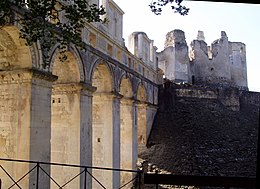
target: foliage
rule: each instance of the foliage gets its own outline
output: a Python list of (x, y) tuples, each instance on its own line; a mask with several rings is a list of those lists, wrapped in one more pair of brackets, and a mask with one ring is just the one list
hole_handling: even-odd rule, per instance
[[(175, 13), (179, 13), (180, 15), (184, 15), (183, 16), (188, 14), (189, 10), (190, 9), (186, 7), (181, 5), (181, 4), (183, 0), (152, 0), (152, 1), (149, 6), (150, 6), (152, 12), (157, 15), (161, 15), (162, 9), (162, 7), (169, 5), (167, 4), (171, 4), (172, 11), (173, 9)], [(172, 5), (173, 4), (174, 4), (175, 2), (176, 6)]]
[[(66, 59), (65, 51), (68, 44), (72, 43), (81, 48), (85, 47), (81, 37), (82, 28), (86, 22), (106, 22), (106, 19), (102, 20), (101, 16), (105, 14), (105, 8), (102, 6), (99, 7), (95, 4), (88, 4), (88, 1), (84, 0), (0, 0), (0, 25), (1, 26), (11, 23), (9, 22), (15, 23), (20, 26), (20, 37), (26, 40), (27, 45), (31, 45), (37, 41), (41, 41), (41, 50), (42, 48), (45, 67), (48, 63), (48, 52), (53, 46), (53, 45), (58, 43), (61, 54), (60, 59), (62, 60)], [(14, 9), (18, 10), (22, 16), (14, 15)]]

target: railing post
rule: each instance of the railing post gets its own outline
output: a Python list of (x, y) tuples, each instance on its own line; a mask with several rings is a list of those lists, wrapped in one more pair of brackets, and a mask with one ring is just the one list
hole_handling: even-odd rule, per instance
[(85, 166), (84, 171), (84, 189), (87, 189), (87, 168)]
[(144, 171), (139, 171), (138, 174), (138, 189), (139, 189), (143, 188), (141, 187), (143, 184), (143, 179), (142, 178), (144, 173), (142, 172)]
[(148, 171), (148, 163), (149, 162), (145, 161), (141, 163), (141, 167), (138, 169), (140, 170), (139, 175), (139, 189), (144, 188), (145, 183), (144, 180), (144, 176)]
[[(259, 113), (258, 111), (259, 115), (258, 122), (259, 123), (258, 128), (257, 144), (257, 160), (256, 175), (256, 181), (259, 180), (260, 168), (260, 137), (259, 139), (260, 135), (260, 106), (259, 109)], [(256, 182), (256, 189), (258, 189), (260, 186), (259, 182)]]
[[(156, 183), (156, 189), (159, 189), (159, 185), (160, 184)], [(155, 170), (155, 174), (158, 174), (158, 170)]]
[(38, 185), (39, 179), (39, 165), (40, 167), (39, 162), (37, 162), (37, 167), (36, 180), (36, 189), (38, 189), (39, 183)]

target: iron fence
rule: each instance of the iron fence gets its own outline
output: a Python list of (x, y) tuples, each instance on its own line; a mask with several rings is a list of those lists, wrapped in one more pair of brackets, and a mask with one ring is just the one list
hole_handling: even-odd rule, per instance
[[(87, 189), (93, 187), (89, 187), (88, 182), (90, 178), (97, 184), (99, 188), (106, 189), (105, 184), (100, 181), (100, 179), (92, 174), (92, 170), (107, 171), (111, 171), (132, 173), (134, 176), (126, 182), (121, 185), (118, 189), (133, 188), (139, 189), (143, 188), (147, 188), (147, 186), (152, 186), (157, 189), (161, 186), (166, 185), (176, 186), (197, 187), (205, 186), (213, 188), (217, 188), (222, 187), (226, 189), (233, 188), (244, 188), (251, 189), (256, 188), (256, 178), (244, 177), (234, 177), (212, 176), (201, 176), (181, 175), (165, 174), (149, 173), (145, 173), (140, 170), (134, 170), (118, 169), (99, 167), (84, 166), (78, 165), (69, 164), (53, 163), (23, 160), (7, 159), (0, 158), (0, 172), (4, 173), (9, 180), (11, 184), (3, 188), (3, 178), (1, 182), (1, 178), (4, 174), (0, 174), (0, 189), (10, 189), (14, 189), (14, 187), (21, 189), (25, 189), (20, 184), (21, 180), (28, 178), (29, 175), (34, 174), (34, 178), (35, 184), (33, 189), (38, 189), (43, 187), (39, 187), (43, 182), (40, 178), (40, 173), (44, 173), (49, 179), (54, 187), (51, 188), (65, 189), (67, 187), (72, 188), (68, 185), (78, 178), (81, 177), (83, 185), (79, 188)], [(73, 176), (69, 178), (62, 184), (57, 181), (50, 173), (49, 169), (43, 165), (52, 166), (75, 168), (80, 168), (79, 172)], [(3, 165), (2, 161), (3, 162), (11, 162), (22, 163), (31, 165), (30, 169), (26, 172), (19, 178), (14, 178)]]
[[(29, 178), (33, 178), (35, 183), (33, 188), (36, 189), (43, 188), (39, 187), (47, 180), (42, 181), (41, 179), (43, 174), (47, 177), (51, 184), (56, 188), (60, 189), (71, 188), (69, 185), (71, 183), (76, 179), (82, 179), (81, 184), (82, 183), (80, 188), (87, 189), (89, 185), (89, 180), (92, 179), (91, 183), (93, 182), (101, 188), (106, 189), (105, 184), (100, 181), (100, 179), (92, 174), (93, 170), (105, 171), (109, 171), (122, 173), (123, 172), (128, 173), (133, 175), (131, 179), (130, 179), (124, 183), (121, 183), (121, 186), (117, 189), (126, 188), (130, 188), (134, 187), (140, 189), (141, 189), (141, 179), (142, 171), (138, 170), (117, 169), (111, 168), (100, 167), (86, 166), (71, 164), (53, 163), (47, 162), (31, 161), (14, 159), (10, 159), (0, 158), (0, 171), (4, 174), (1, 174), (0, 181), (0, 189), (3, 189), (2, 187), (4, 183), (3, 175), (5, 175), (5, 179), (8, 178), (10, 184), (5, 189), (11, 189), (15, 187), (21, 189), (25, 189), (19, 184), (24, 180)], [(50, 173), (50, 167), (54, 168), (54, 166), (62, 167), (77, 168), (78, 172), (73, 171), (74, 175), (69, 178), (67, 178), (65, 183), (60, 184)], [(4, 166), (3, 167), (4, 162), (12, 162), (18, 163), (29, 164), (30, 166), (29, 170), (24, 172), (20, 178), (16, 178), (12, 175), (10, 170)], [(39, 177), (41, 173), (41, 178)], [(2, 182), (1, 180), (2, 176)]]

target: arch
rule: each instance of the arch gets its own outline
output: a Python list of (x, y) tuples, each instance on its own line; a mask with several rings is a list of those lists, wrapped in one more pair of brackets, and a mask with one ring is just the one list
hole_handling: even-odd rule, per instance
[(56, 44), (53, 49), (51, 54), (50, 65), (49, 71), (53, 73), (55, 75), (53, 72), (54, 68), (54, 66), (57, 62), (58, 60), (61, 63), (67, 64), (68, 63), (70, 64), (71, 61), (77, 63), (77, 68), (79, 72), (79, 77), (81, 82), (84, 82), (85, 80), (85, 73), (82, 59), (79, 52), (78, 52), (77, 48), (73, 45), (69, 46), (68, 51), (66, 53), (67, 58), (64, 63), (63, 61), (62, 63), (59, 59), (60, 52), (59, 54), (58, 44)]
[(133, 96), (133, 91), (132, 84), (130, 80), (130, 79), (125, 76), (121, 78), (120, 89), (120, 94), (121, 94), (126, 98), (132, 98)]
[(10, 70), (22, 68), (32, 68), (33, 66), (31, 52), (29, 46), (27, 46), (25, 40), (19, 37), (19, 29), (15, 26), (5, 26), (1, 28), (0, 29), (0, 69), (3, 70)]
[(141, 101), (142, 102), (146, 102), (147, 100), (147, 94), (146, 89), (142, 83), (139, 83), (137, 90), (137, 97), (136, 95), (137, 100)]
[(58, 80), (54, 83), (79, 83), (81, 79), (80, 76), (80, 70), (76, 59), (74, 55), (69, 51), (66, 52), (67, 59), (63, 62), (59, 59), (59, 54), (55, 54), (57, 55), (54, 60), (52, 66), (52, 73), (57, 76), (58, 76)]
[(111, 92), (113, 89), (113, 83), (114, 83), (112, 78), (112, 73), (109, 68), (107, 64), (103, 61), (100, 60), (96, 62), (92, 69), (91, 76), (91, 80), (92, 86), (93, 86), (97, 88), (96, 92)]

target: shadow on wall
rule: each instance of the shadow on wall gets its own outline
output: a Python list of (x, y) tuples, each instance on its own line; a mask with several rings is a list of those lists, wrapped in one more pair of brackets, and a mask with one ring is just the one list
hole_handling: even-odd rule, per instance
[(171, 107), (173, 107), (174, 103), (175, 96), (172, 92), (171, 88), (172, 82), (169, 80), (165, 79), (164, 84), (160, 86), (161, 88), (159, 95), (159, 109), (162, 111), (170, 111)]

